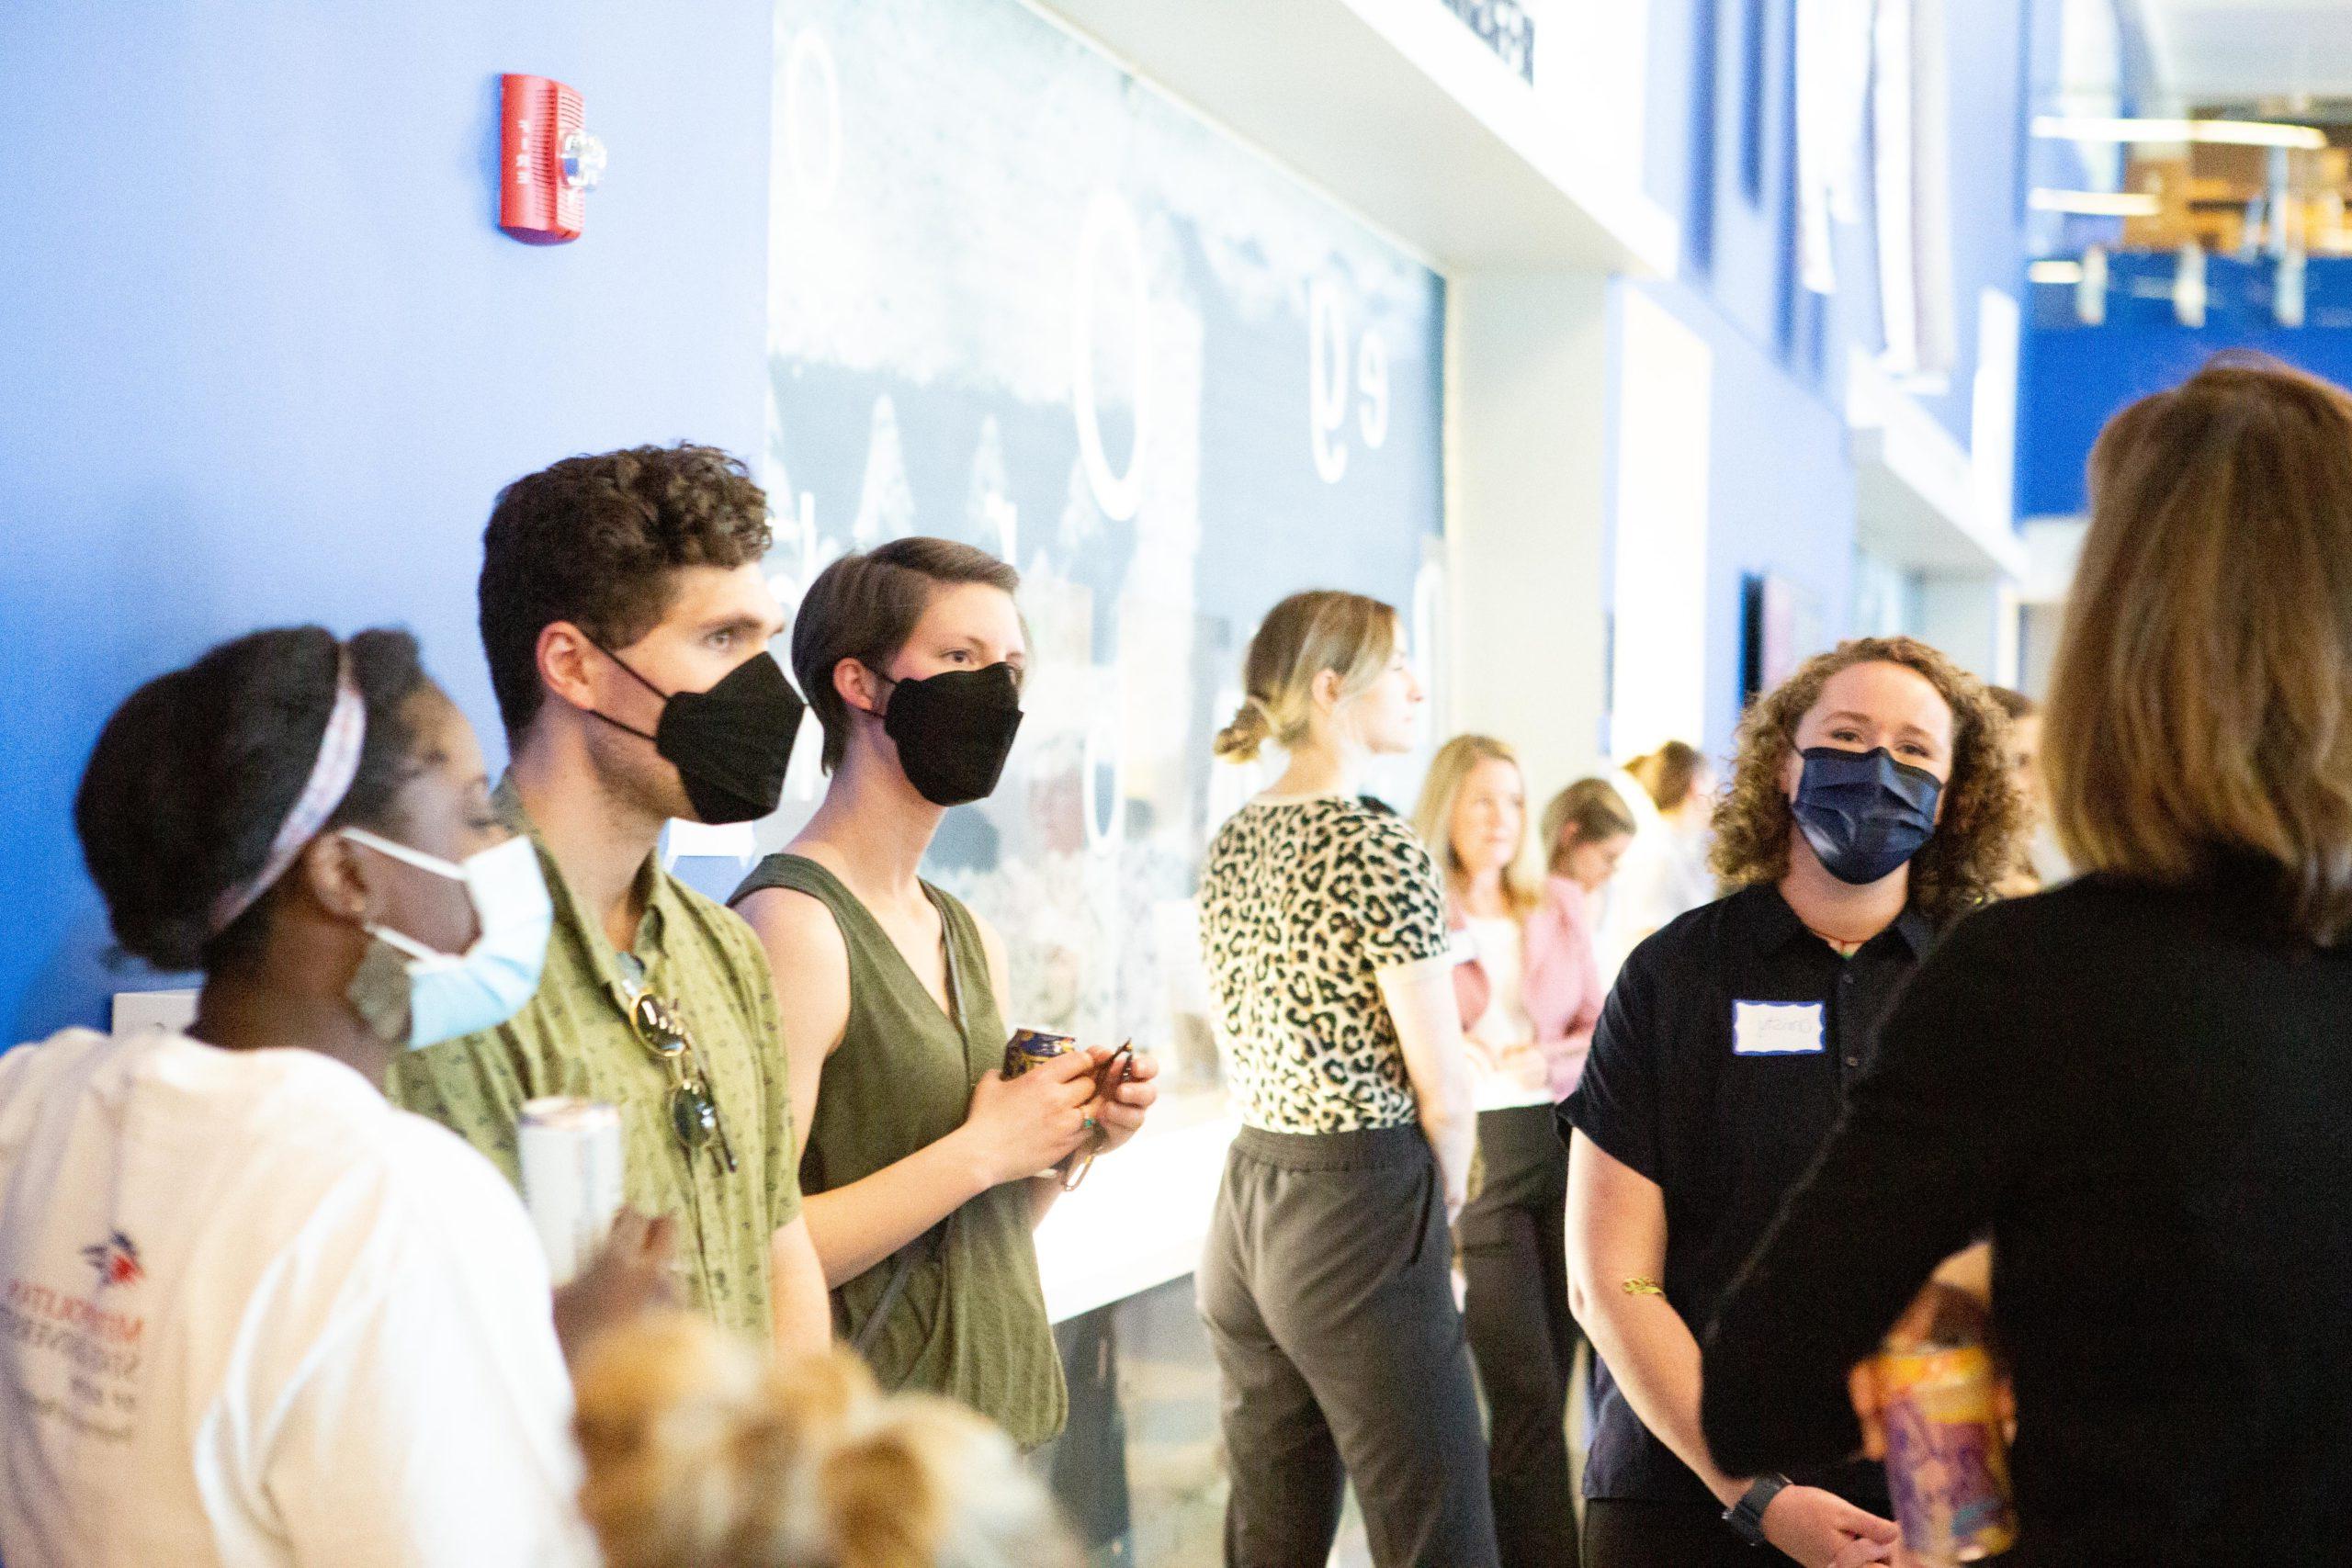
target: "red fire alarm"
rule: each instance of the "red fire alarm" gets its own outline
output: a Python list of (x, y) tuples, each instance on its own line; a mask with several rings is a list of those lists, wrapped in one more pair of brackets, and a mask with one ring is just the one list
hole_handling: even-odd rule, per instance
[(502, 137), (500, 226), (523, 242), (557, 244), (578, 238), (582, 231), (585, 194), (600, 182), (606, 159), (602, 143), (582, 130), (582, 99), (576, 89), (546, 77), (509, 73), (502, 76)]

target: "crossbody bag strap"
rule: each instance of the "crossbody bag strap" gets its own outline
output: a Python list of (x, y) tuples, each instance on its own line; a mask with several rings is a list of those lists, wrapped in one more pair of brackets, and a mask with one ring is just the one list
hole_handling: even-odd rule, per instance
[(893, 1254), (890, 1276), (869, 1317), (852, 1339), (853, 1348), (861, 1357), (867, 1356), (901, 1298), (915, 1269), (941, 1250), (949, 1221), (944, 1220)]

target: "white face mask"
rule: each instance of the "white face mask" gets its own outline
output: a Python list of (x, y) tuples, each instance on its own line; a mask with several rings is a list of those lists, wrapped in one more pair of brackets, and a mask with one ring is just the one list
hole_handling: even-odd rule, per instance
[(456, 863), (356, 828), (345, 828), (342, 836), (417, 868), (464, 884), (475, 912), (481, 935), (464, 954), (444, 953), (392, 928), (370, 923), (366, 928), (377, 942), (353, 981), (349, 998), (368, 1023), (388, 1039), (415, 1049), (495, 1026), (509, 1020), (531, 1000), (541, 976), (553, 916), (552, 906), (532, 841), (519, 835)]

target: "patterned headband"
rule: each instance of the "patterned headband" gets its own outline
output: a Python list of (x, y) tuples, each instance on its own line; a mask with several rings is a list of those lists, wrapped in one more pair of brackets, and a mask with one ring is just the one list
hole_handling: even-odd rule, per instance
[(338, 650), (336, 692), (319, 750), (305, 785), (276, 834), (265, 862), (254, 877), (223, 892), (211, 907), (209, 934), (219, 936), (279, 878), (343, 802), (356, 776), (366, 733), (365, 703), (356, 682), (347, 649)]

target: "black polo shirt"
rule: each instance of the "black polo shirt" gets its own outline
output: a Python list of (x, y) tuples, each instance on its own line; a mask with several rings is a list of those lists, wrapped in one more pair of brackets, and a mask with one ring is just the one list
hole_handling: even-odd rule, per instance
[[(1878, 1024), (1932, 939), (1929, 922), (1914, 909), (1848, 958), (1809, 931), (1774, 886), (1754, 886), (1678, 919), (1634, 949), (1609, 996), (1579, 1086), (1560, 1114), (1602, 1149), (1662, 1189), (1668, 1229), (1663, 1289), (1693, 1334), (1702, 1336), (1735, 1276), (1826, 1139), (1842, 1109), (1846, 1085), (1868, 1058)], [(1695, 1474), (1642, 1426), (1604, 1367), (1595, 1363), (1599, 1422), (1584, 1476), (1586, 1496), (1719, 1506)], [(1888, 1506), (1879, 1467), (1860, 1464), (1796, 1477), (1883, 1515)]]

